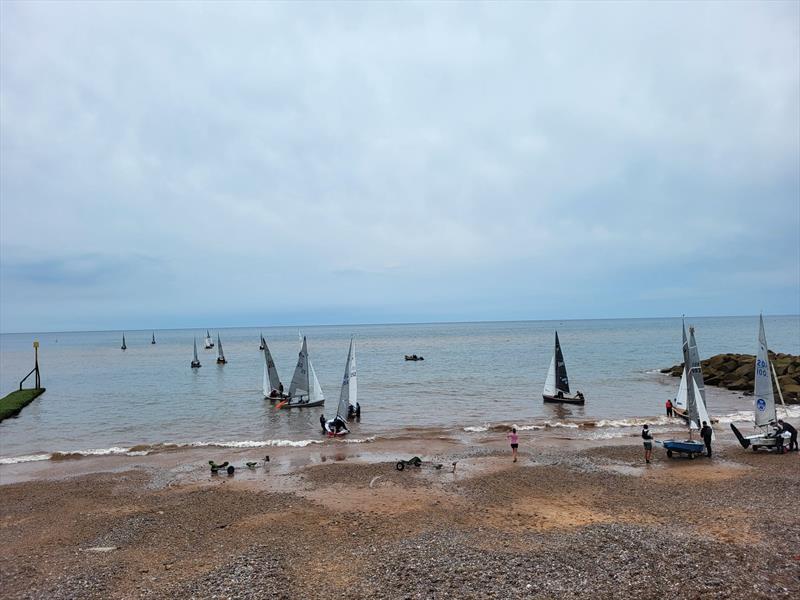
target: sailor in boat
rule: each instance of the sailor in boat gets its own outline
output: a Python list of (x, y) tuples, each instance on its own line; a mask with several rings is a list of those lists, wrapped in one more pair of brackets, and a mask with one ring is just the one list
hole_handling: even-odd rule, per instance
[(556, 395), (557, 398), (562, 399), (563, 399), (564, 396), (562, 391), (559, 390)]
[(790, 437), (789, 447), (789, 451), (798, 451), (798, 434), (797, 429), (790, 424), (780, 419), (776, 422), (780, 425), (781, 429), (781, 434), (785, 434), (788, 433)]
[(326, 422), (324, 428), (326, 432), (334, 435), (339, 434), (343, 432), (350, 433), (349, 429), (348, 429), (346, 424), (342, 418), (337, 416), (333, 419)]
[(270, 398), (287, 398), (287, 397), (284, 393), (284, 387), (282, 383), (280, 383), (278, 389), (272, 389), (270, 393)]
[(583, 392), (577, 391), (576, 390), (575, 399), (579, 400), (583, 400), (584, 398), (584, 397), (582, 393)]

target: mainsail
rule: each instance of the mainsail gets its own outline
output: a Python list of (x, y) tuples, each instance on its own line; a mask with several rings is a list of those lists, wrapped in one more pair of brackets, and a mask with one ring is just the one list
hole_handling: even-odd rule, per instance
[(199, 361), (197, 351), (197, 347), (196, 338), (194, 338), (193, 360), (194, 363), (199, 363)]
[(762, 316), (760, 314), (759, 325), (759, 346), (756, 361), (756, 366), (754, 386), (754, 410), (755, 426), (762, 427), (768, 425), (777, 419), (773, 388), (770, 376), (770, 367), (767, 344)]
[(348, 416), (351, 405), (355, 407), (357, 400), (357, 380), (355, 350), (353, 337), (351, 338), (349, 350), (344, 373), (336, 416), (346, 420)]
[(689, 329), (689, 354), (692, 374), (697, 386), (699, 392), (699, 396), (705, 405), (706, 401), (706, 398), (702, 372), (698, 349), (694, 334), (694, 327), (690, 326)]
[(557, 391), (561, 391), (566, 395), (570, 393), (568, 377), (565, 364), (557, 332), (555, 334), (555, 364), (556, 368), (555, 377)]
[(264, 367), (263, 382), (264, 396), (270, 396), (272, 390), (280, 390), (281, 382), (273, 359), (266, 342), (262, 336), (263, 349), (265, 362)]
[(225, 359), (223, 351), (220, 336), (218, 332), (217, 344), (218, 354), (218, 359), (216, 360), (220, 361), (225, 362)]
[(686, 411), (687, 407), (687, 382), (686, 369), (684, 368), (682, 372), (681, 378), (678, 391), (674, 401), (674, 407), (682, 411)]
[(307, 343), (304, 336), (301, 346), (295, 370), (289, 387), (288, 394), (293, 398), (301, 396), (307, 396), (309, 392), (308, 359), (307, 350)]

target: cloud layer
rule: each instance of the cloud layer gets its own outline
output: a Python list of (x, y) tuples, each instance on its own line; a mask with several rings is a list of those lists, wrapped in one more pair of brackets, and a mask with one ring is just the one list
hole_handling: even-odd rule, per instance
[(800, 9), (796, 3), (443, 4), (289, 3), (1, 3), (0, 8), (0, 330), (291, 323), (640, 316), (679, 314), (799, 313), (800, 297)]

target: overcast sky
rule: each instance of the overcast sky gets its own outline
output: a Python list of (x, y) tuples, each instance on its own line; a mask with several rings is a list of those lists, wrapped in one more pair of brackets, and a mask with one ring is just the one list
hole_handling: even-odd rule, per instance
[(1, 2), (0, 9), (0, 331), (294, 324), (755, 314), (800, 313), (800, 5), (796, 2), (567, 4), (247, 3)]

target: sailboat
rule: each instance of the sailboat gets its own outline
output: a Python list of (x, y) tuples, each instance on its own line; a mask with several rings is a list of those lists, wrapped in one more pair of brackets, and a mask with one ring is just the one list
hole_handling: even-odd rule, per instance
[(122, 341), (121, 350), (125, 350), (127, 349), (124, 332), (122, 336)]
[(549, 368), (542, 395), (545, 402), (554, 402), (584, 405), (585, 400), (582, 393), (578, 392), (574, 396), (570, 396), (570, 391), (567, 373), (558, 335), (556, 330), (554, 353)]
[(352, 336), (347, 359), (340, 393), (340, 397), (335, 417), (325, 423), (325, 431), (330, 437), (346, 435), (349, 431), (345, 425), (349, 417), (360, 415), (360, 406), (357, 400), (357, 377), (354, 342)]
[(195, 336), (194, 340), (193, 359), (191, 363), (191, 368), (200, 368), (201, 366), (200, 362), (198, 358), (197, 349), (196, 337)]
[(264, 350), (266, 346), (266, 342), (264, 338), (263, 333), (260, 334), (260, 339), (259, 350), (262, 351)]
[(682, 320), (682, 333), (684, 360), (684, 364), (689, 360), (690, 370), (683, 370), (678, 392), (673, 407), (673, 413), (678, 416), (688, 421), (689, 417), (687, 410), (687, 396), (690, 388), (686, 379), (688, 375), (696, 382), (700, 398), (702, 399), (703, 405), (707, 409), (707, 404), (699, 352), (694, 333), (694, 327), (690, 325), (688, 341), (686, 333), (685, 320)]
[(283, 392), (283, 387), (272, 356), (265, 339), (262, 336), (263, 352), (264, 356), (263, 379), (263, 390), (264, 398), (272, 400), (281, 399), (286, 399), (286, 395)]
[[(682, 349), (684, 360), (684, 366), (678, 394), (676, 398), (676, 406), (684, 408), (678, 415), (686, 419), (689, 433), (689, 439), (684, 441), (676, 440), (665, 440), (663, 444), (669, 458), (675, 453), (687, 454), (690, 459), (704, 451), (704, 442), (692, 440), (691, 436), (693, 430), (700, 430), (704, 422), (710, 425), (711, 421), (708, 414), (706, 405), (698, 350), (694, 335), (694, 328), (690, 326), (687, 340), (685, 322), (682, 328)], [(714, 435), (712, 431), (712, 440)]]
[(302, 345), (299, 353), (298, 360), (288, 392), (288, 399), (276, 405), (277, 408), (312, 407), (324, 405), (324, 395), (316, 375), (308, 353), (306, 336), (302, 340)]
[(212, 339), (208, 330), (205, 339), (205, 343), (204, 345), (205, 349), (210, 349), (214, 347), (214, 343)]
[(226, 364), (227, 362), (224, 355), (223, 351), (220, 337), (218, 332), (217, 342), (218, 356), (216, 360), (217, 364)]
[(750, 436), (744, 436), (731, 422), (730, 426), (743, 448), (752, 447), (754, 452), (759, 448), (775, 449), (784, 452), (784, 437), (769, 428), (776, 425), (777, 415), (771, 376), (769, 356), (762, 315), (760, 315), (759, 322), (758, 349), (755, 366), (756, 368), (754, 382), (754, 425), (758, 433)]
[(151, 341), (151, 345), (157, 344), (156, 343), (155, 336), (153, 331)]

